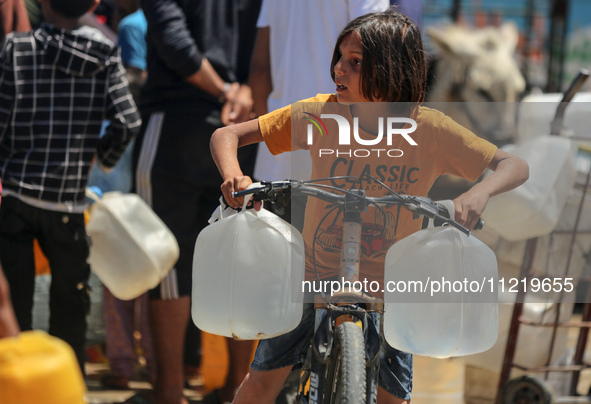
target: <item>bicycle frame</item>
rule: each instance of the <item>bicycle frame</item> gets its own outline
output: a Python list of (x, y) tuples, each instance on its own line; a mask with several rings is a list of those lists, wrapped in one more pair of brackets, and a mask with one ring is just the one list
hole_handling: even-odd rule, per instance
[[(381, 341), (381, 322), (383, 311), (383, 302), (362, 292), (346, 291), (340, 287), (340, 291), (334, 294), (327, 299), (320, 295), (315, 295), (315, 326), (313, 336), (306, 360), (306, 364), (302, 373), (299, 396), (302, 403), (310, 404), (323, 402), (325, 390), (331, 386), (324, 386), (325, 378), (330, 362), (335, 359), (331, 356), (336, 328), (343, 322), (357, 322), (363, 330), (365, 345), (366, 371), (366, 403), (377, 403), (377, 388), (380, 360), (379, 356)], [(343, 232), (340, 263), (338, 273), (338, 281), (354, 282), (359, 280), (362, 223), (361, 212), (365, 209), (366, 203), (360, 199), (353, 200), (354, 196), (347, 194), (343, 222)], [(304, 397), (306, 384), (309, 378), (310, 383), (308, 395), (308, 400)], [(364, 195), (364, 191), (358, 190), (352, 190), (352, 194)], [(361, 303), (365, 305), (365, 309), (356, 305)]]

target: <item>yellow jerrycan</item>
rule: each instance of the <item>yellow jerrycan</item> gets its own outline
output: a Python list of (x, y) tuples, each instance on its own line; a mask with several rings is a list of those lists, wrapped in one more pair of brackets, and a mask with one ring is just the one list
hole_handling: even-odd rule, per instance
[(85, 404), (86, 387), (75, 356), (73, 351), (69, 345), (60, 339), (50, 336), (42, 331), (28, 331), (20, 333), (18, 337), (0, 339), (0, 403), (5, 404)]

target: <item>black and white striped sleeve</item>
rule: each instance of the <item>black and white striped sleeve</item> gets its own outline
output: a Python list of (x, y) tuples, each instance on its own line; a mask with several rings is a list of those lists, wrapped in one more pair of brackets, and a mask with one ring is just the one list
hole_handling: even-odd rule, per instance
[(13, 42), (10, 37), (2, 42), (0, 54), (0, 145), (2, 142), (5, 134), (9, 126), (14, 106), (15, 92), (14, 70), (13, 61)]

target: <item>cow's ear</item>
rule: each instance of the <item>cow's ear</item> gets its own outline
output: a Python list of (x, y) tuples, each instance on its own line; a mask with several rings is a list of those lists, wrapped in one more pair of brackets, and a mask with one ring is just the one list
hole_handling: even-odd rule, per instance
[(506, 22), (499, 28), (502, 39), (502, 43), (512, 52), (516, 49), (518, 43), (519, 37), (519, 32), (517, 27), (515, 23), (511, 22)]
[(452, 57), (455, 59), (460, 59), (468, 61), (478, 56), (480, 51), (477, 47), (477, 43), (473, 39), (473, 33), (463, 27), (452, 25), (444, 29), (434, 28), (432, 27), (427, 29), (427, 34), (432, 42), (439, 52), (446, 56)]
[(438, 51), (444, 53), (448, 55), (454, 55), (454, 50), (452, 44), (449, 43), (448, 39), (449, 39), (447, 35), (445, 30), (431, 27), (427, 29), (427, 34), (435, 47), (436, 47)]

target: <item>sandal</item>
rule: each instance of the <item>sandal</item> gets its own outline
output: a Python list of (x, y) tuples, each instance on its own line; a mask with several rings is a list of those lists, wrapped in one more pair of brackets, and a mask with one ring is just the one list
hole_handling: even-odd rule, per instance
[(201, 388), (204, 384), (203, 378), (200, 367), (188, 366), (184, 366), (185, 382), (185, 389), (191, 389), (196, 390)]
[(102, 386), (109, 389), (118, 390), (125, 390), (129, 389), (129, 378), (122, 376), (118, 376), (110, 373), (102, 376), (101, 381)]

